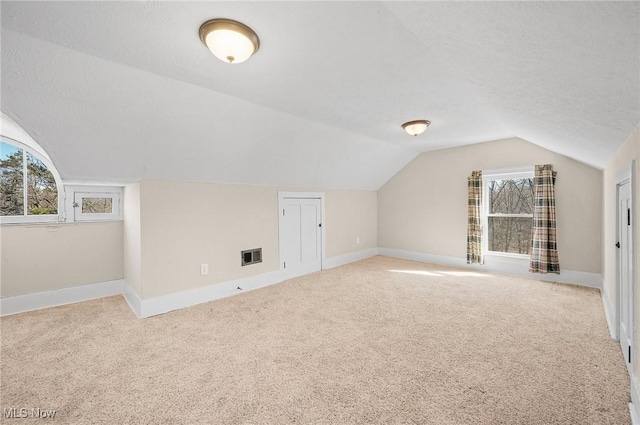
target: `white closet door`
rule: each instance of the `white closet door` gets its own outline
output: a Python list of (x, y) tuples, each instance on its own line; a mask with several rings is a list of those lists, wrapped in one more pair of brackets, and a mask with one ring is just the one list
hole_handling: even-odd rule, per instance
[(280, 215), (280, 249), (282, 266), (284, 270), (293, 275), (301, 275), (321, 270), (322, 252), (321, 199), (293, 199), (289, 198), (282, 201)]

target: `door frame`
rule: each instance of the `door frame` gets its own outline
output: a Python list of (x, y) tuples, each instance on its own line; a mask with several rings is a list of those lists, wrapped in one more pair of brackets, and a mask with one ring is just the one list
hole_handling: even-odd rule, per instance
[[(620, 209), (619, 189), (621, 185), (628, 183), (630, 192), (632, 216), (631, 219), (632, 227), (630, 244), (632, 257), (636, 251), (635, 228), (637, 224), (633, 222), (633, 217), (636, 213), (635, 185), (635, 160), (632, 160), (619, 170), (616, 174), (616, 185), (615, 189), (616, 203), (616, 242), (621, 241), (621, 236), (622, 224), (620, 220)], [(622, 272), (621, 249), (616, 248), (616, 295), (617, 299), (616, 306), (616, 339), (622, 346), (620, 324), (621, 320), (622, 302), (622, 285), (621, 280)], [(631, 350), (632, 356), (635, 351), (635, 340), (632, 334), (636, 328), (636, 312), (632, 301), (630, 315), (630, 330)], [(635, 301), (635, 273), (633, 261), (630, 266), (629, 286), (630, 284), (629, 292), (631, 299)], [(627, 364), (630, 375), (633, 373), (635, 360), (631, 355), (631, 362)]]
[(283, 204), (285, 200), (294, 199), (319, 199), (321, 208), (321, 254), (320, 269), (324, 270), (325, 251), (326, 241), (325, 234), (326, 225), (325, 216), (325, 192), (302, 192), (278, 191), (278, 241), (279, 263), (279, 269), (282, 273), (285, 271), (282, 260), (283, 256), (283, 247), (281, 241), (281, 232), (283, 228), (281, 212), (283, 208)]

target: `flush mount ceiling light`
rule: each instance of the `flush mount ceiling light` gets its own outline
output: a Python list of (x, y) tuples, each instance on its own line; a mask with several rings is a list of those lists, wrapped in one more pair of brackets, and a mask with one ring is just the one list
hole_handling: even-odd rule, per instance
[(199, 31), (200, 38), (213, 54), (222, 61), (234, 64), (244, 62), (256, 52), (257, 52), (260, 46), (260, 42), (258, 36), (251, 28), (240, 22), (229, 19), (219, 18), (206, 21), (202, 24)]
[(422, 134), (427, 128), (430, 124), (430, 121), (426, 120), (413, 120), (415, 121), (410, 121), (403, 124), (402, 127), (409, 135), (416, 136)]

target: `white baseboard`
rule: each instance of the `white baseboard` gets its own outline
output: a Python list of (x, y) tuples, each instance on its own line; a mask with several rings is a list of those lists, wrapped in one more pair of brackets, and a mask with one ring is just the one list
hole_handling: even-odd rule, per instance
[(456, 257), (439, 255), (404, 250), (385, 248), (378, 248), (378, 254), (385, 256), (402, 259), (435, 264), (462, 268), (469, 267), (466, 263), (466, 259)]
[[(140, 318), (144, 318), (215, 300), (235, 295), (274, 284), (306, 274), (307, 273), (291, 273), (284, 270), (280, 270), (259, 275), (201, 287), (144, 300), (140, 301), (140, 314), (136, 313)], [(323, 268), (328, 269), (377, 255), (377, 247), (325, 259), (323, 263)], [(135, 302), (128, 301), (130, 305), (136, 306)]]
[(517, 259), (504, 259), (495, 257), (485, 258), (485, 264), (481, 265), (470, 265), (466, 263), (466, 258), (439, 255), (386, 248), (378, 248), (378, 254), (391, 257), (416, 261), (463, 268), (468, 268), (480, 271), (490, 272), (527, 277), (533, 279), (545, 281), (569, 283), (584, 286), (602, 289), (602, 278), (601, 274), (567, 270), (562, 270), (560, 274), (544, 274), (530, 273), (528, 270), (528, 261)]
[(123, 289), (122, 294), (128, 304), (130, 308), (133, 312), (138, 318), (142, 318), (142, 301), (137, 293), (130, 285), (123, 281)]
[(140, 318), (145, 318), (219, 299), (278, 283), (284, 280), (284, 274), (279, 272), (270, 272), (264, 274), (205, 286), (188, 290), (173, 293), (148, 299), (141, 301), (141, 311)]
[(638, 387), (638, 383), (635, 377), (631, 375), (630, 383), (631, 403), (629, 403), (629, 406), (632, 423), (634, 425), (640, 425), (640, 409), (638, 408), (640, 405), (640, 392)]
[(361, 260), (372, 257), (378, 255), (378, 248), (370, 248), (333, 257), (323, 260), (323, 269), (329, 269), (333, 268), (353, 262)]
[(94, 299), (122, 294), (124, 283), (123, 279), (104, 282), (82, 285), (62, 289), (4, 298), (0, 299), (0, 315), (5, 316), (30, 311), (86, 301)]
[(615, 321), (615, 311), (614, 306), (607, 292), (602, 288), (601, 294), (605, 315), (609, 331), (612, 338), (617, 341), (617, 327)]

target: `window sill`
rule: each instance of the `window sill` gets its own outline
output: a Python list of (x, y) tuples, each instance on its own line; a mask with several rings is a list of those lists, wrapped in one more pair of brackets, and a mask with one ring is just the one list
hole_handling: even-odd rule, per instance
[(61, 223), (60, 216), (56, 214), (57, 215), (42, 215), (20, 216), (6, 216), (0, 217), (0, 224), (4, 225), (9, 224), (14, 225), (14, 224), (18, 225), (23, 224), (27, 225), (36, 224), (43, 223), (41, 224)]
[(500, 257), (518, 259), (529, 260), (531, 255), (527, 254), (516, 254), (512, 253), (496, 252), (489, 251), (482, 254), (485, 256), (496, 257)]
[(78, 225), (87, 224), (104, 223), (123, 222), (123, 219), (103, 220), (70, 221), (60, 221), (56, 220), (42, 221), (43, 220), (35, 221), (22, 221), (18, 222), (14, 221), (4, 222), (6, 221), (0, 221), (0, 226), (5, 227), (18, 227), (22, 226), (26, 227), (49, 226), (63, 226)]

